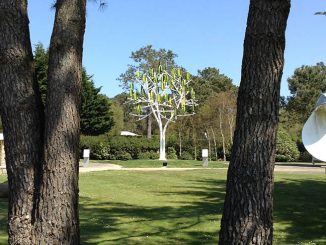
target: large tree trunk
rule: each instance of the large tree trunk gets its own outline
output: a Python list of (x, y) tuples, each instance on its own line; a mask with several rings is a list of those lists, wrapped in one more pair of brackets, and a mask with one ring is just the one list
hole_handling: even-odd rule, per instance
[(9, 199), (8, 219), (9, 223), (9, 244), (32, 244), (32, 230), (33, 206), (35, 198), (34, 190), (37, 186), (38, 169), (40, 165), (41, 154), (43, 145), (42, 140), (43, 121), (42, 116), (43, 111), (37, 85), (34, 79), (34, 71), (33, 58), (29, 34), (27, 10), (27, 1), (9, 0), (1, 0), (0, 5), (0, 102), (1, 117), (3, 120), (3, 126), (5, 138), (5, 147), (8, 178), (10, 194)]
[(237, 104), (238, 106), (236, 125), (231, 160), (228, 172), (226, 194), (220, 234), (219, 244), (272, 244), (273, 232), (272, 224), (273, 194), (273, 173), (275, 157), (275, 142), (278, 118), (280, 84), (284, 62), (285, 32), (287, 20), (290, 8), (290, 0), (251, 0), (244, 45), (244, 53), (242, 67), (242, 75)]
[(50, 44), (48, 82), (46, 110), (45, 133), (45, 159), (42, 171), (43, 175), (40, 185), (39, 208), (36, 227), (37, 239), (37, 244), (79, 244), (78, 191), (79, 145), (79, 113), (80, 101), (83, 39), (85, 27), (85, 16), (86, 0), (59, 0), (56, 4), (56, 11), (55, 22)]

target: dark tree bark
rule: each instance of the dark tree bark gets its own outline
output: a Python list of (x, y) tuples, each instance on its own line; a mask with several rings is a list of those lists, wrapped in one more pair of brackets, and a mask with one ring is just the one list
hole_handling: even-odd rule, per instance
[(43, 111), (36, 81), (34, 79), (34, 66), (28, 26), (29, 22), (27, 14), (27, 1), (21, 0), (2, 0), (0, 3), (0, 103), (1, 117), (3, 121), (3, 127), (5, 138), (5, 143), (6, 161), (10, 194), (9, 197), (8, 216), (9, 228), (9, 244), (31, 244), (33, 224), (32, 226), (33, 209), (35, 198), (34, 188), (37, 181), (37, 169), (40, 165), (43, 144), (42, 133), (43, 124), (42, 115)]
[(86, 0), (59, 0), (56, 4), (56, 11), (55, 22), (50, 44), (48, 82), (45, 128), (45, 159), (42, 171), (42, 175), (36, 230), (38, 236), (37, 244), (79, 244), (78, 194), (79, 147), (79, 134), (80, 122), (79, 115), (82, 68), (83, 39), (85, 28), (85, 16)]
[(79, 113), (83, 39), (85, 27), (86, 0), (58, 0), (55, 5), (56, 9), (55, 23), (51, 39), (48, 81), (47, 105), (45, 119), (38, 87), (34, 75), (34, 65), (29, 33), (26, 0), (1, 0), (0, 6), (0, 111), (3, 122), (9, 190), (9, 244), (79, 244), (78, 193), (79, 127)]
[(285, 32), (290, 6), (290, 0), (251, 0), (244, 44), (244, 52), (242, 66), (242, 75), (237, 104), (238, 106), (236, 126), (230, 164), (227, 179), (227, 187), (220, 233), (219, 244), (272, 244), (273, 232), (272, 210), (273, 206), (273, 173), (275, 157), (275, 143), (278, 119), (280, 84), (284, 62)]

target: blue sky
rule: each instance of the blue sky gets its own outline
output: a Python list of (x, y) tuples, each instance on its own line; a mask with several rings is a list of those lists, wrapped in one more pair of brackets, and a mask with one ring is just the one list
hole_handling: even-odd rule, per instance
[[(249, 4), (249, 0), (131, 0), (107, 0), (108, 5), (103, 11), (99, 11), (97, 5), (89, 1), (87, 13), (87, 24), (85, 36), (83, 62), (89, 74), (93, 74), (96, 86), (102, 86), (102, 92), (112, 97), (122, 91), (116, 78), (127, 69), (127, 65), (132, 62), (130, 58), (131, 52), (149, 44), (157, 49), (161, 48), (170, 49), (178, 55), (177, 63), (186, 68), (191, 74), (197, 74), (197, 70), (207, 67), (216, 67), (223, 73), (233, 79), (234, 84), (239, 85), (243, 50), (243, 43)], [(302, 65), (313, 65), (321, 61), (326, 62), (326, 16), (315, 16), (314, 13), (318, 11), (326, 11), (326, 0), (293, 0), (287, 30), (287, 41), (285, 55), (285, 64), (281, 90), (282, 95), (289, 95), (286, 79), (293, 74), (294, 70)], [(41, 42), (47, 47), (50, 39), (55, 11), (50, 8), (54, 0), (29, 1), (29, 13), (32, 44)]]

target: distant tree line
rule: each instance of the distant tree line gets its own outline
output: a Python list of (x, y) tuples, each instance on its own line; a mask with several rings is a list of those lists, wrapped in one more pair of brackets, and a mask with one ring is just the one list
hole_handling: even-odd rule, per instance
[[(196, 75), (191, 75), (192, 84), (199, 106), (195, 108), (196, 114), (190, 118), (181, 117), (167, 130), (167, 145), (175, 150), (178, 158), (183, 159), (200, 159), (202, 148), (209, 148), (209, 159), (214, 160), (218, 159), (229, 160), (235, 123), (237, 93), (238, 88), (232, 83), (232, 79), (221, 73), (217, 68), (208, 67), (198, 71)], [(100, 93), (101, 88), (95, 87), (94, 81), (84, 68), (82, 72), (81, 111), (81, 131), (83, 135), (93, 136), (106, 134), (109, 138), (120, 134), (122, 130), (131, 131), (149, 138), (153, 135), (160, 135), (157, 125), (150, 120), (139, 121), (130, 114), (134, 109), (131, 104), (126, 103), (129, 96), (127, 91), (138, 70), (145, 72), (153, 66), (164, 63), (168, 67), (182, 68), (173, 60), (178, 56), (173, 51), (162, 49), (156, 50), (150, 44), (132, 53), (131, 58), (133, 62), (127, 69), (125, 73), (121, 74), (118, 79), (124, 91), (111, 99)], [(293, 75), (287, 79), (290, 92), (290, 97), (281, 97), (280, 106), (280, 121), (277, 145), (276, 161), (310, 161), (311, 157), (302, 145), (301, 136), (302, 127), (309, 116), (320, 93), (326, 91), (326, 66), (321, 62), (311, 66), (305, 65), (295, 70)], [(40, 87), (42, 102), (46, 104), (48, 57), (48, 52), (40, 42), (35, 47), (34, 51), (36, 76)], [(114, 158), (112, 154), (103, 154)]]
[[(230, 151), (232, 144), (235, 123), (237, 92), (238, 88), (232, 83), (232, 79), (223, 74), (216, 68), (209, 67), (198, 71), (196, 75), (191, 75), (192, 84), (199, 106), (195, 108), (196, 114), (190, 118), (181, 117), (167, 130), (167, 145), (175, 150), (178, 158), (183, 159), (200, 159), (202, 148), (209, 148), (209, 159), (214, 160), (219, 159), (228, 160), (230, 156)], [(302, 127), (312, 111), (319, 94), (326, 91), (326, 67), (322, 61), (313, 66), (304, 65), (296, 69), (292, 76), (287, 79), (290, 92), (290, 96), (280, 98), (280, 121), (277, 145), (276, 161), (311, 161), (311, 156), (302, 145), (301, 134)], [(81, 110), (81, 133), (86, 136), (95, 136), (105, 134), (107, 138), (118, 136), (122, 130), (131, 131), (143, 136), (160, 135), (157, 125), (149, 120), (139, 121), (130, 114), (134, 108), (131, 104), (126, 103), (129, 95), (124, 91), (111, 99), (100, 93), (101, 88), (96, 88), (92, 76), (88, 75), (84, 67), (82, 73)], [(122, 87), (126, 92), (129, 84), (137, 70), (145, 71), (158, 64), (165, 64), (169, 67), (183, 68), (175, 63), (174, 59), (178, 56), (173, 51), (162, 49), (156, 50), (150, 44), (132, 53), (131, 58), (134, 64), (128, 65), (127, 71), (118, 78)], [(36, 78), (40, 87), (41, 96), (44, 107), (46, 102), (48, 64), (48, 52), (41, 43), (37, 43), (34, 50)], [(3, 126), (0, 119), (0, 131)], [(105, 155), (114, 158), (112, 154)]]
[(304, 65), (296, 69), (291, 77), (288, 78), (288, 84), (290, 92), (290, 96), (281, 98), (280, 121), (279, 128), (285, 129), (291, 139), (295, 142), (300, 153), (300, 158), (295, 160), (307, 161), (311, 161), (312, 157), (305, 149), (302, 143), (301, 132), (304, 124), (314, 109), (317, 100), (320, 94), (326, 92), (326, 67), (322, 61), (314, 65)]
[[(237, 107), (236, 103), (238, 88), (232, 83), (232, 79), (223, 74), (216, 68), (209, 67), (198, 71), (196, 75), (191, 75), (192, 85), (195, 92), (198, 105), (195, 109), (196, 114), (190, 118), (184, 117), (179, 117), (176, 122), (171, 125), (167, 132), (167, 146), (174, 149), (178, 158), (183, 159), (201, 159), (201, 148), (209, 148), (209, 159), (214, 160), (218, 159), (229, 160), (233, 137)], [(293, 76), (288, 79), (291, 96), (281, 98), (280, 122), (277, 144), (276, 161), (295, 161), (309, 159), (309, 155), (302, 146), (300, 135), (300, 127), (302, 128), (304, 121), (303, 113), (308, 116), (314, 103), (314, 98), (319, 94), (318, 90), (322, 90), (320, 81), (324, 67), (323, 63), (319, 63), (315, 66), (304, 66), (296, 70)], [(149, 44), (132, 53), (131, 58), (133, 63), (128, 66), (127, 71), (118, 78), (122, 87), (125, 91), (111, 99), (111, 109), (114, 120), (114, 125), (108, 133), (108, 138), (118, 136), (121, 130), (131, 131), (148, 138), (152, 135), (160, 135), (157, 125), (149, 120), (138, 121), (132, 114), (134, 107), (127, 102), (129, 95), (127, 91), (138, 70), (143, 71), (148, 71), (152, 65), (165, 64), (169, 67), (182, 68), (174, 60), (177, 56), (173, 51), (162, 49), (156, 50)], [(310, 84), (316, 83), (316, 86), (304, 85), (298, 80), (305, 79), (303, 73), (310, 73), (310, 81), (304, 81)], [(304, 89), (307, 94), (311, 106), (307, 106), (305, 97), (301, 98), (303, 92), (297, 91)], [(108, 159), (116, 157), (108, 153)], [(301, 106), (306, 112), (300, 111)], [(136, 154), (131, 154), (133, 158)], [(310, 86), (311, 90), (306, 89)], [(119, 156), (123, 155), (120, 151)]]

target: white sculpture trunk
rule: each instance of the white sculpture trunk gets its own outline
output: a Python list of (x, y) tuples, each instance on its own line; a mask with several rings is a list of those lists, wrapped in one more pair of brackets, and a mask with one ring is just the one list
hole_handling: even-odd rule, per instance
[(166, 158), (165, 143), (166, 143), (165, 138), (165, 132), (166, 127), (162, 128), (164, 127), (161, 125), (159, 125), (160, 131), (160, 153), (159, 160), (165, 161), (167, 160)]

